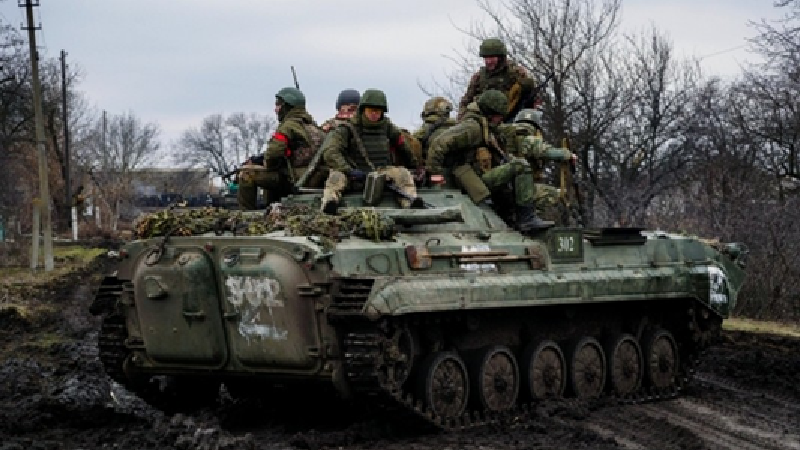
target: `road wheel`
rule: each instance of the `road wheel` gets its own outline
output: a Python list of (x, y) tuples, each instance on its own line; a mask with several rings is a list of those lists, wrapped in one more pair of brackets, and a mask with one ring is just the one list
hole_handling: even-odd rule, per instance
[(674, 338), (670, 332), (661, 328), (656, 328), (646, 333), (642, 340), (642, 346), (644, 353), (644, 358), (645, 376), (650, 385), (657, 388), (666, 388), (674, 385), (677, 379), (679, 364), (679, 360), (676, 342)]
[(638, 342), (634, 336), (627, 334), (621, 334), (610, 340), (606, 343), (605, 350), (607, 358), (607, 379), (609, 391), (619, 395), (624, 395), (636, 392), (641, 386), (643, 374), (643, 361), (642, 352)]
[(532, 343), (524, 350), (522, 358), (523, 367), (522, 374), (522, 381), (531, 399), (538, 400), (548, 398), (555, 398), (563, 396), (567, 382), (567, 371), (566, 360), (560, 347), (556, 342), (548, 340), (537, 343)]
[(568, 384), (576, 397), (581, 398), (595, 398), (601, 395), (605, 386), (606, 370), (605, 356), (601, 345), (594, 337), (582, 337), (569, 346), (566, 358), (569, 367), (568, 376)]
[(436, 416), (448, 419), (458, 418), (464, 413), (469, 396), (469, 381), (467, 371), (463, 361), (457, 353), (448, 351), (441, 351), (428, 356), (420, 368), (420, 395), (424, 402)]
[(470, 375), (472, 382), (473, 394), (478, 405), (483, 409), (498, 412), (512, 408), (516, 402), (519, 391), (520, 379), (517, 361), (511, 350), (505, 346), (498, 345), (479, 350), (470, 362)]

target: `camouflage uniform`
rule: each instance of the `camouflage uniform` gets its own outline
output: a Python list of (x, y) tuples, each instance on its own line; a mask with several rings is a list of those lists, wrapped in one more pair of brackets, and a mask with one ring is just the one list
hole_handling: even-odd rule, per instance
[[(360, 175), (375, 171), (385, 173), (387, 178), (411, 198), (417, 199), (413, 176), (406, 166), (416, 167), (418, 163), (403, 139), (401, 131), (384, 115), (376, 122), (368, 121), (363, 110), (367, 107), (379, 108), (385, 113), (387, 109), (386, 96), (381, 90), (369, 89), (364, 92), (355, 117), (345, 124), (340, 125), (327, 136), (322, 147), (323, 159), (331, 170), (325, 185), (322, 201), (322, 211), (333, 215), (338, 207), (342, 193), (350, 184), (350, 180)], [(411, 206), (412, 200), (401, 198), (399, 203), (404, 207)]]
[(442, 97), (434, 97), (426, 101), (420, 116), (423, 121), (422, 126), (411, 135), (419, 144), (419, 156), (422, 161), (426, 161), (430, 143), (443, 132), (458, 123), (449, 116), (453, 108), (451, 103), (446, 99)]
[(523, 109), (517, 114), (513, 125), (506, 126), (513, 130), (515, 144), (512, 151), (515, 156), (526, 159), (534, 169), (534, 179), (536, 180), (534, 197), (537, 210), (541, 216), (549, 219), (553, 218), (557, 219), (561, 215), (558, 211), (560, 195), (559, 188), (540, 182), (544, 180), (544, 164), (548, 161), (559, 161), (564, 162), (572, 160), (573, 154), (569, 149), (552, 146), (544, 142), (541, 132), (541, 111), (533, 109)]
[(275, 132), (265, 147), (263, 155), (243, 167), (239, 174), (239, 187), (237, 195), (240, 206), (244, 209), (256, 209), (257, 186), (267, 190), (268, 203), (278, 200), (282, 197), (291, 193), (293, 184), (306, 170), (311, 160), (321, 144), (322, 134), (312, 118), (305, 110), (305, 97), (297, 88), (283, 88), (275, 95), (280, 109), (278, 113), (280, 122)]
[[(319, 128), (326, 134), (353, 118), (354, 110), (348, 110), (351, 106), (356, 107), (360, 101), (360, 93), (354, 89), (345, 89), (340, 92), (335, 103), (337, 114), (323, 123)], [(307, 172), (297, 181), (296, 186), (308, 188), (322, 188), (329, 174), (329, 169), (324, 163), (321, 150), (315, 156), (309, 165)]]
[(428, 171), (436, 176), (445, 172), (444, 162), (446, 157), (454, 156), (456, 166), (452, 172), (458, 185), (465, 190), (472, 200), (477, 204), (487, 203), (493, 191), (498, 191), (507, 187), (509, 183), (513, 184), (518, 228), (525, 231), (552, 225), (541, 221), (535, 217), (534, 206), (534, 183), (531, 168), (527, 161), (521, 158), (513, 158), (507, 163), (508, 157), (499, 146), (497, 127), (489, 124), (488, 116), (504, 114), (508, 104), (505, 95), (496, 90), (488, 90), (480, 96), (477, 102), (468, 106), (464, 118), (456, 125), (440, 134), (431, 144), (427, 162)]
[(498, 90), (504, 93), (509, 100), (509, 105), (504, 115), (506, 116), (515, 109), (517, 102), (528, 96), (534, 87), (534, 82), (528, 75), (527, 71), (521, 66), (508, 59), (505, 44), (498, 39), (492, 38), (483, 41), (480, 47), (479, 56), (484, 57), (496, 56), (500, 58), (497, 67), (490, 71), (485, 66), (481, 68), (471, 77), (466, 91), (459, 103), (458, 119), (460, 120), (467, 112), (466, 107), (472, 102), (476, 100), (479, 95), (490, 89)]

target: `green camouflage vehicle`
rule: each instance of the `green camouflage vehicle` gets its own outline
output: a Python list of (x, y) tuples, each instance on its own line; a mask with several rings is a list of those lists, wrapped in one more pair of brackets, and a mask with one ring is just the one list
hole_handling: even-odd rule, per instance
[[(232, 392), (244, 385), (329, 386), (345, 398), (387, 404), (442, 428), (471, 426), (547, 398), (617, 396), (634, 399), (673, 395), (684, 385), (701, 350), (718, 334), (723, 320), (734, 307), (743, 278), (745, 249), (739, 244), (710, 243), (691, 237), (631, 228), (608, 229), (551, 228), (527, 237), (511, 229), (493, 211), (476, 206), (458, 190), (419, 189), (430, 209), (399, 209), (388, 191), (376, 207), (365, 207), (363, 195), (346, 195), (338, 217), (322, 216), (329, 233), (317, 233), (312, 225), (321, 200), (318, 192), (291, 196), (271, 212), (236, 212), (235, 219), (214, 217), (194, 229), (175, 220), (159, 231), (155, 225), (121, 250), (118, 271), (100, 286), (92, 311), (105, 316), (99, 340), (102, 363), (110, 377), (145, 397), (149, 379), (160, 377), (190, 393), (190, 398), (215, 397), (222, 382)], [(301, 213), (275, 218), (276, 211), (293, 207)], [(264, 229), (253, 225), (266, 221), (272, 225)]]

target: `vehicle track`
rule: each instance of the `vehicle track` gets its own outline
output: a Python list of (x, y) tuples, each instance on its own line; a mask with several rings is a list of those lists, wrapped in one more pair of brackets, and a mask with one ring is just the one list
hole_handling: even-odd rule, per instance
[(582, 426), (603, 436), (612, 438), (622, 447), (630, 449), (674, 449), (700, 448), (704, 449), (781, 450), (800, 450), (800, 434), (797, 425), (800, 421), (800, 407), (796, 400), (763, 392), (747, 390), (733, 383), (710, 374), (700, 373), (695, 376), (695, 382), (718, 389), (718, 393), (710, 396), (705, 395), (694, 397), (689, 393), (680, 398), (660, 403), (629, 405), (625, 407), (612, 407), (595, 411)]

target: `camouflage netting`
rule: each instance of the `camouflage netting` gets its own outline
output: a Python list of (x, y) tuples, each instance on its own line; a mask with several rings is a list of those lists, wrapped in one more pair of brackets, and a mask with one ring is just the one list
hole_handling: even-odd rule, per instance
[(373, 209), (357, 209), (346, 211), (337, 216), (326, 215), (307, 205), (298, 205), (284, 206), (276, 203), (266, 214), (229, 210), (218, 208), (207, 208), (187, 210), (166, 210), (140, 216), (134, 225), (136, 238), (143, 239), (161, 236), (193, 236), (212, 232), (221, 235), (227, 232), (241, 236), (261, 235), (272, 232), (283, 230), (294, 236), (320, 236), (325, 247), (331, 247), (343, 237), (352, 235), (373, 240), (391, 240), (395, 234), (395, 224), (392, 219)]

